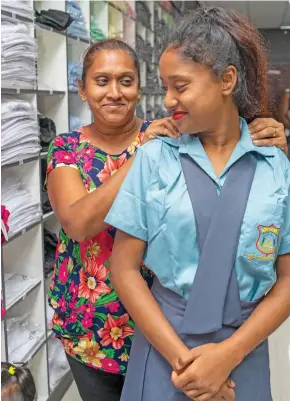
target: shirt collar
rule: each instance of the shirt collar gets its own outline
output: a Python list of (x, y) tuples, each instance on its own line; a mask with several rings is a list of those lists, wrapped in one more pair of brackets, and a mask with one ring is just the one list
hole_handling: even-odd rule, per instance
[[(246, 153), (251, 152), (255, 152), (265, 157), (271, 157), (275, 155), (274, 147), (259, 147), (254, 145), (252, 141), (249, 129), (247, 123), (244, 119), (240, 117), (240, 126), (241, 136), (240, 140), (234, 150), (232, 155), (230, 159), (234, 159), (236, 160), (242, 156)], [(202, 145), (199, 139), (196, 135), (183, 135), (180, 140), (179, 153), (186, 153), (192, 156), (199, 157), (201, 156), (201, 152), (205, 153)]]

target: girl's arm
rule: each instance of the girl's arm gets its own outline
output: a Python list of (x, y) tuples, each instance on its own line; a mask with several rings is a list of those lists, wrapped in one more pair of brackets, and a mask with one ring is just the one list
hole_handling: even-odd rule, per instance
[(154, 298), (150, 290), (140, 274), (140, 267), (146, 243), (121, 231), (117, 231), (112, 254), (110, 261), (111, 279), (113, 285), (129, 313), (133, 318), (139, 328), (147, 339), (161, 354), (169, 363), (173, 367), (175, 367), (179, 357), (184, 353), (188, 352), (188, 349), (179, 338), (165, 317)]
[(173, 372), (173, 382), (177, 388), (181, 389), (190, 397), (197, 397), (202, 395), (204, 401), (210, 400), (210, 398), (216, 391), (236, 366), (240, 364), (244, 358), (274, 332), (290, 315), (290, 253), (278, 256), (276, 265), (277, 271), (277, 282), (265, 298), (258, 306), (246, 322), (228, 339), (218, 344), (207, 344), (193, 349), (186, 355), (180, 357), (178, 368), (186, 370), (179, 376)]

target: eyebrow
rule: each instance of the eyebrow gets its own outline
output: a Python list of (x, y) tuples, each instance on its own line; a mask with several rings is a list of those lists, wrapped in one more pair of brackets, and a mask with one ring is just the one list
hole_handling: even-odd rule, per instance
[(121, 72), (118, 74), (117, 74), (110, 72), (103, 72), (99, 71), (101, 72), (95, 72), (93, 75), (93, 77), (105, 76), (112, 75), (123, 75), (121, 76), (128, 75), (132, 75), (130, 74), (134, 75), (135, 73), (135, 71), (129, 71)]

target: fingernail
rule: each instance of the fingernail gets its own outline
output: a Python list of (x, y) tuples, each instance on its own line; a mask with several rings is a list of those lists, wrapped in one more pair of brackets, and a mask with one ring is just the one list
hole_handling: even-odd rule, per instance
[(254, 145), (258, 145), (259, 143), (259, 141), (255, 140), (253, 141)]
[(176, 369), (179, 370), (181, 369), (180, 360), (178, 360), (176, 364)]

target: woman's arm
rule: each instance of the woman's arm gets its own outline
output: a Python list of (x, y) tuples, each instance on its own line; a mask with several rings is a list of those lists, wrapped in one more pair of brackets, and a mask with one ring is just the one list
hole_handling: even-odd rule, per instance
[(271, 118), (257, 118), (252, 122), (248, 125), (251, 135), (253, 142), (256, 146), (275, 146), (280, 148), (284, 153), (288, 154), (288, 149), (286, 137), (284, 129), (284, 125)]
[(173, 372), (173, 382), (177, 388), (181, 389), (190, 397), (197, 397), (202, 395), (204, 401), (210, 400), (210, 398), (216, 391), (236, 366), (240, 364), (244, 358), (274, 332), (290, 315), (290, 254), (287, 254), (278, 256), (276, 265), (277, 271), (277, 282), (265, 298), (258, 306), (246, 322), (228, 339), (218, 344), (208, 344), (193, 349), (186, 355), (180, 357), (178, 368), (186, 370), (179, 376)]
[(133, 162), (132, 156), (117, 172), (93, 192), (88, 194), (81, 178), (80, 174), (76, 169), (64, 167), (59, 167), (51, 171), (48, 176), (47, 185), (48, 193), (51, 205), (61, 225), (67, 234), (73, 239), (77, 241), (84, 241), (94, 236), (106, 227), (104, 219), (110, 209), (123, 181)]
[(290, 92), (285, 91), (282, 96), (281, 99), (279, 106), (279, 116), (280, 120), (284, 125), (287, 129), (290, 129), (290, 122), (288, 114), (289, 112), (289, 106), (290, 96)]
[[(84, 241), (96, 235), (107, 226), (104, 222), (104, 218), (108, 213), (121, 186), (133, 162), (132, 156), (118, 171), (99, 187), (90, 194), (87, 192), (80, 175), (77, 169), (62, 167), (55, 168), (48, 174), (47, 185), (49, 198), (53, 209), (61, 225), (67, 234), (73, 239), (77, 241)], [(153, 121), (146, 131), (143, 138), (142, 145), (154, 138), (157, 134), (175, 138), (180, 135), (171, 118), (166, 118), (159, 120)]]
[(145, 242), (139, 239), (133, 237), (121, 231), (117, 231), (112, 254), (110, 261), (111, 279), (113, 285), (129, 313), (133, 318), (139, 328), (147, 339), (161, 354), (169, 363), (172, 367), (176, 366), (179, 356), (188, 351), (188, 349), (179, 338), (165, 317), (147, 286), (140, 273), (140, 265), (143, 255), (145, 247)]

